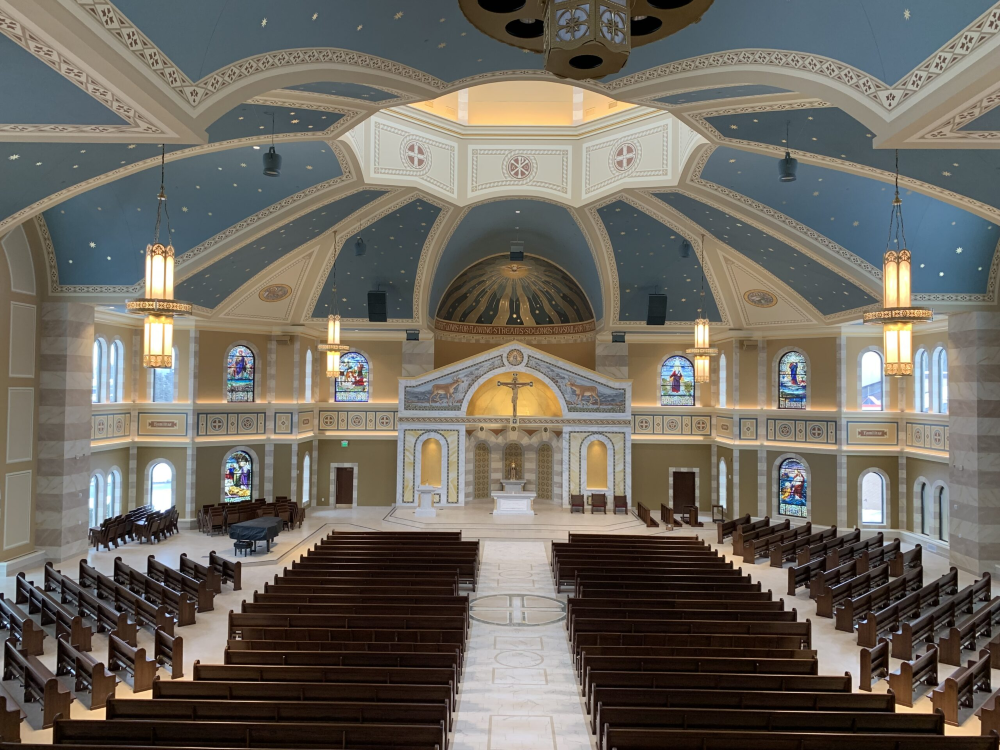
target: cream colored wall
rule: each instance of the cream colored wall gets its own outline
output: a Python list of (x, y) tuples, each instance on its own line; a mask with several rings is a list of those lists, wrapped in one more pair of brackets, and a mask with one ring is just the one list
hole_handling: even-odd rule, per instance
[(136, 492), (136, 508), (149, 502), (147, 482), (147, 473), (151, 464), (158, 459), (165, 459), (171, 463), (175, 470), (175, 505), (182, 516), (186, 504), (187, 452), (186, 447), (162, 447), (143, 445), (139, 445), (137, 449)]
[[(370, 403), (398, 403), (398, 379), (402, 372), (402, 341), (373, 341), (351, 340), (344, 343), (368, 357), (370, 369)], [(333, 401), (330, 390), (331, 384), (325, 373), (325, 355), (319, 373), (321, 380), (319, 401), (324, 402)]]
[[(835, 410), (837, 406), (837, 338), (805, 338), (800, 340), (778, 339), (768, 340), (766, 346), (767, 369), (766, 386), (766, 404), (768, 408), (778, 408), (774, 397), (777, 374), (777, 353), (787, 347), (791, 347), (805, 354), (809, 362), (808, 385), (808, 401), (810, 409), (823, 410)], [(741, 365), (740, 377), (742, 390), (744, 373)]]
[[(724, 477), (721, 473), (718, 475), (719, 491), (724, 483), (726, 488), (727, 504), (726, 518), (730, 519), (740, 514), (734, 514), (733, 454), (733, 450), (729, 447), (720, 445), (716, 447), (716, 461), (725, 460), (726, 464), (726, 473)], [(711, 504), (718, 504), (720, 499), (721, 492), (717, 491), (717, 493), (711, 500)], [(718, 462), (715, 469), (718, 471)]]
[(395, 438), (391, 440), (350, 440), (348, 447), (342, 447), (340, 440), (322, 440), (319, 444), (319, 458), (313, 470), (317, 472), (317, 506), (331, 505), (330, 468), (331, 463), (357, 464), (358, 506), (390, 506), (396, 503), (396, 458), (397, 442)]
[(915, 527), (915, 510), (917, 501), (914, 495), (914, 490), (917, 480), (922, 477), (928, 481), (928, 494), (935, 483), (942, 481), (945, 485), (949, 485), (949, 464), (947, 460), (935, 461), (912, 457), (906, 457), (906, 475), (907, 487), (905, 488), (907, 501), (906, 506), (906, 528), (919, 533), (919, 529)]
[[(808, 465), (810, 472), (807, 499), (812, 523), (829, 526), (836, 524), (837, 510), (837, 457), (832, 454), (818, 454), (802, 452), (796, 452)], [(768, 450), (766, 463), (768, 502), (767, 507), (770, 511), (777, 508), (775, 497), (776, 490), (773, 480), (775, 463), (780, 456), (791, 451), (778, 451)], [(753, 475), (756, 481), (756, 471), (752, 471)]]
[[(238, 342), (248, 342), (256, 355), (255, 388), (256, 400), (261, 402), (266, 399), (268, 371), (267, 357), (270, 335), (241, 332), (223, 332), (211, 330), (202, 330), (199, 334), (198, 387), (198, 403), (225, 403), (225, 367), (226, 357), (231, 348)], [(291, 354), (291, 346), (283, 346), (288, 350)]]
[[(757, 408), (759, 383), (758, 372), (758, 350), (754, 348), (747, 348), (741, 342), (737, 341), (733, 343), (735, 350), (734, 359), (739, 358), (739, 379), (738, 386), (739, 396), (738, 401), (734, 396), (733, 403), (739, 408)], [(734, 380), (733, 393), (737, 391)]]
[(739, 483), (739, 503), (735, 507), (734, 513), (739, 516), (749, 512), (752, 516), (758, 516), (758, 474), (757, 470), (758, 458), (758, 451), (745, 449), (733, 451), (739, 454), (740, 464)]
[[(633, 407), (660, 407), (660, 375), (663, 362), (669, 357), (676, 355), (685, 356), (684, 346), (659, 344), (628, 343), (629, 375), (633, 382)], [(708, 384), (695, 384), (695, 405), (700, 406), (712, 406), (712, 385)]]
[(94, 448), (90, 459), (91, 474), (98, 471), (106, 478), (112, 469), (118, 469), (121, 476), (121, 507), (123, 512), (129, 508), (129, 501), (130, 480), (129, 473), (130, 451), (128, 446), (102, 450)]
[(699, 471), (698, 498), (699, 509), (709, 512), (713, 501), (711, 490), (711, 447), (707, 445), (690, 445), (665, 443), (632, 443), (632, 503), (643, 503), (658, 519), (661, 504), (667, 505), (670, 471), (696, 467)]
[(862, 474), (869, 469), (880, 469), (888, 476), (888, 483), (886, 497), (888, 526), (895, 528), (900, 528), (898, 513), (899, 505), (899, 457), (890, 455), (872, 456), (850, 455), (847, 458), (847, 515), (848, 525), (852, 527), (860, 525), (859, 510), (859, 479)]
[[(860, 358), (863, 352), (875, 346), (881, 356), (883, 343), (881, 335), (874, 335), (869, 337), (847, 337), (845, 349), (846, 397), (846, 410), (851, 411), (860, 410), (860, 395), (861, 391), (860, 376)], [(884, 393), (883, 412), (899, 411), (899, 405), (897, 395), (897, 380), (893, 378), (883, 378)]]

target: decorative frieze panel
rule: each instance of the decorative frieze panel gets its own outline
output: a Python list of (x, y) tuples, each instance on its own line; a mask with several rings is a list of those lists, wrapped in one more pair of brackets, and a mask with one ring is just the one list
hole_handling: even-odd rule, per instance
[(739, 440), (749, 440), (753, 441), (757, 440), (758, 426), (758, 420), (754, 417), (739, 417)]
[[(323, 431), (377, 431), (394, 432), (397, 428), (397, 413), (393, 411), (320, 410), (319, 415), (319, 429)], [(300, 421), (300, 429), (304, 429), (302, 426)]]
[(767, 421), (767, 440), (772, 442), (791, 443), (804, 443), (837, 445), (837, 422), (828, 420), (816, 421), (796, 419), (769, 419)]
[(882, 446), (898, 446), (898, 424), (894, 422), (870, 422), (848, 421), (846, 428), (847, 434), (846, 441), (847, 445)]
[(389, 176), (399, 178), (411, 178), (453, 197), (457, 196), (457, 144), (438, 140), (416, 131), (408, 131), (376, 118), (372, 124), (373, 133), (372, 142), (373, 159), (371, 171), (374, 176)]
[(905, 447), (925, 449), (945, 453), (949, 452), (949, 425), (931, 424), (906, 422)]
[(471, 195), (487, 190), (508, 188), (515, 189), (533, 188), (550, 191), (560, 196), (568, 196), (570, 192), (570, 172), (571, 152), (569, 148), (532, 149), (474, 148), (470, 152), (470, 183), (469, 191)]
[(670, 177), (669, 141), (670, 122), (667, 121), (645, 129), (610, 138), (587, 145), (584, 154), (584, 192), (586, 198), (626, 180)]
[(300, 411), (298, 414), (298, 432), (309, 432), (313, 430), (315, 426), (314, 417), (314, 411), (310, 410), (308, 411)]
[(131, 437), (131, 413), (126, 413), (92, 414), (91, 421), (92, 426), (91, 435), (91, 441), (111, 440)]
[(247, 413), (198, 413), (198, 436), (251, 435), (264, 435), (266, 431), (266, 413)]
[(650, 415), (638, 414), (632, 416), (632, 435), (681, 435), (710, 436), (712, 432), (712, 417), (699, 415)]
[(184, 413), (151, 413), (139, 412), (137, 416), (137, 436), (142, 437), (188, 437), (188, 415)]
[(733, 417), (716, 417), (716, 433), (720, 438), (734, 439), (735, 436), (734, 431), (735, 430)]
[(293, 433), (294, 429), (294, 414), (290, 412), (276, 412), (274, 416), (274, 434), (279, 435), (289, 435)]

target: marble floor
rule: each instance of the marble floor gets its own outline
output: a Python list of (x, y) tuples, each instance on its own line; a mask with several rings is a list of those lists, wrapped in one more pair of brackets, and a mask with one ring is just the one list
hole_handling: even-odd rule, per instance
[[(309, 509), (303, 528), (280, 534), (270, 553), (239, 559), (243, 564), (243, 590), (235, 593), (228, 584), (215, 599), (215, 611), (198, 614), (197, 624), (176, 630), (184, 639), (186, 679), (190, 677), (193, 661), (220, 662), (224, 647), (226, 615), (309, 547), (332, 530), (462, 529), (464, 538), (483, 541), (481, 580), (472, 602), (473, 621), (451, 747), (456, 750), (575, 750), (594, 746), (571, 663), (564, 622), (565, 595), (554, 592), (549, 564), (549, 540), (565, 541), (570, 530), (616, 534), (692, 534), (693, 529), (647, 529), (633, 516), (570, 514), (567, 509), (547, 504), (538, 505), (535, 516), (493, 518), (486, 503), (441, 511), (432, 519), (415, 519), (411, 510), (390, 508)], [(802, 589), (795, 598), (786, 596), (787, 572), (760, 563), (745, 570), (799, 611), (799, 618), (811, 620), (822, 674), (859, 674), (859, 650), (853, 636), (835, 631), (832, 620), (815, 617), (815, 606)], [(229, 538), (185, 531), (153, 546), (131, 543), (115, 551), (89, 552), (84, 559), (105, 573), (111, 573), (115, 556), (144, 571), (148, 554), (175, 568), (182, 552), (197, 560), (206, 560), (210, 549), (231, 557)], [(51, 742), (51, 730), (39, 730), (40, 720), (30, 710), (22, 729), (23, 742)], [(925, 582), (948, 571), (946, 558), (924, 552)], [(82, 700), (75, 700), (71, 718), (101, 719), (104, 710), (89, 711)], [(979, 734), (979, 720), (971, 717), (962, 727), (946, 729), (949, 734)], [(103, 661), (107, 654), (107, 637), (94, 635), (94, 655)], [(55, 645), (48, 637), (42, 662), (54, 669)], [(0, 591), (8, 598), (14, 597), (14, 578), (0, 579)], [(56, 566), (75, 579), (80, 557)], [(715, 526), (708, 524), (697, 532), (715, 546)], [(152, 634), (141, 629), (138, 645), (152, 649)], [(930, 700), (924, 696), (911, 710), (930, 713)], [(42, 583), (41, 568), (26, 571), (27, 579)], [(132, 698), (130, 687), (119, 685), (118, 697)], [(961, 586), (973, 581), (973, 576), (960, 574)], [(884, 692), (888, 686), (883, 680), (873, 690)], [(731, 546), (725, 543), (718, 550), (727, 556)], [(942, 680), (953, 668), (942, 666)], [(1000, 686), (1000, 675), (994, 674), (995, 685)], [(171, 679), (164, 670), (160, 679)]]

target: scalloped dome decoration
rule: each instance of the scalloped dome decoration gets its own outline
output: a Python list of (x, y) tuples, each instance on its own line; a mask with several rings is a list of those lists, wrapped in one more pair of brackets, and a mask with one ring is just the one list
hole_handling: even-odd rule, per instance
[(443, 297), (436, 315), (436, 329), (443, 332), (472, 335), (563, 336), (595, 331), (594, 313), (585, 294), (575, 279), (557, 266), (539, 257), (526, 254), (524, 262), (511, 262), (507, 254), (487, 257), (471, 266), (454, 278)]

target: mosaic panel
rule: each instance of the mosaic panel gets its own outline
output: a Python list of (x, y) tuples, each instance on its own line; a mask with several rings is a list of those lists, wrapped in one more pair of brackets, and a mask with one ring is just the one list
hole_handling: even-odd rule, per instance
[(632, 434), (637, 435), (712, 435), (712, 416), (677, 415), (650, 415), (638, 414), (632, 416)]
[(824, 420), (820, 421), (770, 418), (766, 422), (767, 440), (772, 442), (793, 443), (804, 443), (837, 445), (837, 421)]
[[(393, 411), (364, 411), (320, 410), (319, 415), (319, 429), (325, 431), (377, 431), (394, 432), (397, 428), (397, 413)], [(299, 430), (312, 429), (303, 425), (300, 417)]]
[(905, 439), (907, 447), (924, 449), (943, 452), (949, 452), (949, 425), (917, 423), (907, 422)]
[(248, 435), (263, 435), (266, 431), (266, 413), (199, 413), (197, 417), (198, 421), (197, 436)]
[(91, 441), (118, 439), (130, 436), (131, 428), (131, 413), (112, 413), (93, 415), (91, 419), (92, 428), (91, 433)]

